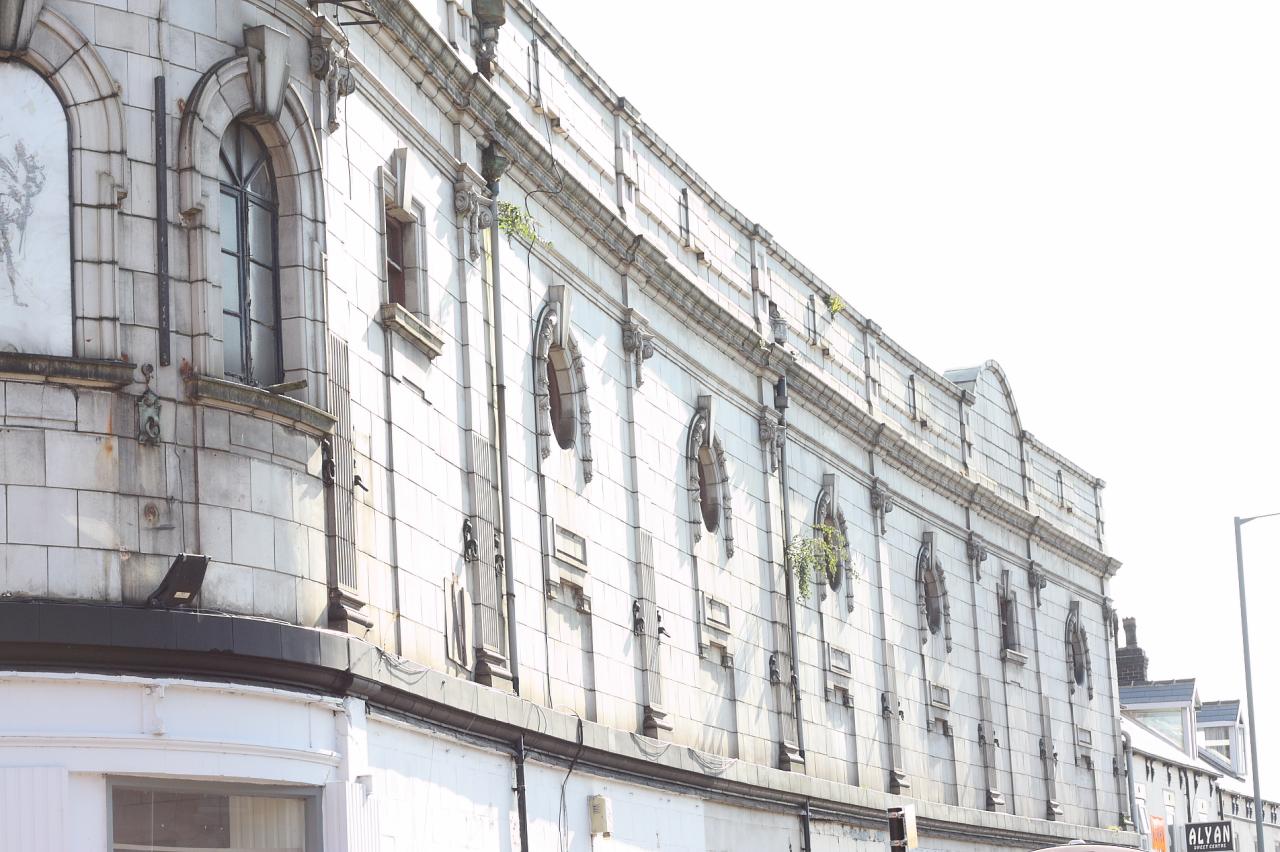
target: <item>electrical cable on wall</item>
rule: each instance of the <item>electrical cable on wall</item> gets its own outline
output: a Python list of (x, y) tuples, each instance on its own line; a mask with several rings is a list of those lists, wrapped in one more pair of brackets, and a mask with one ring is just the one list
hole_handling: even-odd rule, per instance
[(560, 788), (560, 804), (558, 818), (558, 824), (561, 852), (568, 852), (566, 844), (567, 839), (565, 831), (565, 823), (567, 819), (567, 805), (566, 800), (567, 784), (580, 758), (584, 748), (584, 726), (582, 718), (576, 711), (572, 711), (577, 719), (577, 741), (578, 747), (565, 775)]

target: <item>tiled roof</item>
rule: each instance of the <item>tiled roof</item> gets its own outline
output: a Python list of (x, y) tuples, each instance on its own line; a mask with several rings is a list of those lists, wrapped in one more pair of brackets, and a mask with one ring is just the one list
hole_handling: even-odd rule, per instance
[(1224, 701), (1204, 702), (1197, 713), (1197, 725), (1208, 725), (1235, 724), (1240, 718), (1240, 701), (1236, 700)]
[(1120, 699), (1122, 706), (1128, 707), (1147, 704), (1172, 704), (1193, 702), (1195, 694), (1195, 679), (1180, 679), (1178, 680), (1157, 681), (1120, 687)]

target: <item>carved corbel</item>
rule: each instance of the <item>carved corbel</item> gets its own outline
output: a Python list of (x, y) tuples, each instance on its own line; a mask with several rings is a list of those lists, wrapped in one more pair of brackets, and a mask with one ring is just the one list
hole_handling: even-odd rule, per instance
[(758, 429), (759, 439), (765, 450), (769, 463), (769, 473), (776, 473), (781, 463), (782, 448), (785, 441), (785, 428), (776, 409), (768, 406), (763, 406), (758, 416)]
[(1047, 578), (1039, 562), (1031, 561), (1028, 566), (1028, 580), (1031, 593), (1036, 607), (1039, 608), (1042, 602), (1042, 592), (1047, 586)]
[(772, 338), (776, 344), (785, 344), (787, 339), (788, 327), (785, 319), (782, 315), (775, 301), (769, 300), (768, 307)]
[(473, 0), (472, 11), (478, 25), (477, 63), (482, 74), (487, 78), (491, 78), (496, 71), (497, 49), (500, 28), (505, 22), (505, 0)]
[(316, 31), (311, 40), (309, 64), (312, 75), (322, 82), (324, 101), (323, 113), (327, 118), (325, 126), (330, 134), (340, 127), (338, 117), (338, 101), (355, 91), (355, 79), (351, 67), (351, 61), (345, 44)]
[(886, 516), (895, 508), (892, 495), (885, 484), (879, 478), (873, 480), (871, 491), (871, 503), (873, 514), (878, 524), (881, 536), (887, 534), (887, 525)]
[(1104, 629), (1114, 642), (1118, 643), (1119, 628), (1120, 624), (1118, 614), (1114, 606), (1113, 600), (1109, 597), (1105, 597), (1102, 604), (1103, 620)]
[(655, 354), (654, 335), (650, 332), (647, 320), (634, 309), (628, 308), (622, 327), (623, 335), (622, 342), (624, 352), (633, 367), (636, 387), (642, 386), (644, 381), (643, 372), (643, 363)]
[(471, 261), (479, 261), (481, 254), (480, 233), (491, 226), (493, 221), (493, 213), (489, 199), (474, 188), (470, 181), (465, 178), (459, 178), (454, 184), (454, 211), (459, 216), (468, 237), (468, 256)]
[(285, 33), (266, 25), (244, 27), (244, 54), (249, 58), (249, 82), (255, 112), (273, 120), (278, 120), (281, 114), (290, 74), (290, 66), (287, 60), (289, 40)]
[(975, 579), (981, 580), (981, 566), (987, 559), (989, 554), (985, 541), (981, 535), (971, 531), (967, 543), (967, 554)]

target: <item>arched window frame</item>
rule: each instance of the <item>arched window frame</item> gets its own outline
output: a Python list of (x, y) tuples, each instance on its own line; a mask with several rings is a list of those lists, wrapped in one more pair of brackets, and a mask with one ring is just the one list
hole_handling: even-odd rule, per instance
[(305, 387), (290, 393), (320, 409), (325, 405), (325, 337), (323, 257), (325, 241), (324, 198), (320, 154), (312, 124), (303, 101), (290, 81), (289, 36), (268, 26), (246, 27), (243, 52), (211, 67), (194, 86), (183, 113), (177, 146), (179, 211), (188, 234), (191, 292), (192, 363), (196, 375), (220, 380), (225, 374), (220, 261), (219, 153), (224, 132), (236, 119), (252, 125), (266, 145), (274, 173), (277, 204), (279, 323), (284, 383), (305, 381)]
[(591, 448), (591, 411), (588, 399), (585, 364), (578, 342), (569, 325), (569, 291), (562, 285), (553, 285), (549, 290), (547, 300), (539, 314), (535, 329), (534, 368), (535, 426), (539, 456), (543, 461), (551, 456), (553, 443), (563, 450), (577, 450), (581, 457), (584, 484), (591, 482), (594, 474), (593, 458)]
[(815, 580), (819, 587), (821, 599), (825, 599), (827, 586), (837, 593), (843, 584), (846, 591), (847, 610), (852, 612), (854, 603), (851, 571), (851, 554), (849, 546), (848, 526), (842, 509), (839, 504), (836, 475), (826, 473), (823, 477), (823, 483), (814, 506), (812, 525), (816, 535), (819, 528), (825, 526), (838, 530), (843, 541), (838, 553), (838, 563), (833, 574), (829, 576), (824, 572), (816, 572)]
[[(274, 171), (263, 141), (251, 125), (235, 119), (223, 135), (223, 174), (220, 183), (222, 252), (221, 287), (224, 294), (224, 360), (229, 378), (251, 385), (272, 385), (282, 381), (279, 313), (278, 214)], [(255, 293), (254, 278), (262, 276), (269, 279), (269, 293)], [(225, 333), (227, 316), (234, 316), (239, 327), (234, 340)], [(228, 220), (227, 200), (234, 209), (234, 222)], [(235, 272), (228, 276), (228, 259), (234, 262)], [(239, 351), (234, 359), (230, 356), (237, 342)], [(267, 347), (261, 344), (259, 338), (268, 336)], [(264, 239), (258, 231), (264, 228), (269, 232)], [(257, 304), (266, 299), (267, 306)]]
[[(726, 557), (731, 558), (735, 552), (732, 500), (732, 490), (728, 475), (726, 455), (720, 438), (715, 429), (712, 399), (709, 395), (700, 395), (690, 422), (686, 450), (687, 486), (690, 504), (690, 522), (694, 543), (700, 542), (704, 531), (720, 535), (724, 542)], [(705, 505), (704, 494), (708, 494), (717, 504), (710, 508)], [(707, 522), (713, 517), (714, 523)]]
[(1065, 626), (1065, 658), (1067, 666), (1067, 680), (1070, 692), (1074, 694), (1079, 687), (1086, 687), (1088, 699), (1092, 700), (1094, 693), (1091, 658), (1087, 634), (1081, 619), (1081, 601), (1075, 600), (1070, 603)]
[(11, 13), (18, 15), (15, 30), (0, 33), (0, 61), (17, 61), (29, 66), (44, 78), (63, 106), (68, 129), (72, 283), (72, 357), (112, 361), (122, 360), (117, 271), (120, 263), (119, 212), (129, 188), (129, 164), (125, 151), (123, 110), (116, 82), (93, 45), (73, 24), (38, 0), (27, 0)]
[(943, 633), (946, 654), (952, 651), (949, 596), (947, 591), (945, 571), (937, 551), (935, 532), (927, 531), (922, 534), (922, 542), (917, 558), (916, 580), (920, 620), (921, 644), (926, 644), (930, 635)]

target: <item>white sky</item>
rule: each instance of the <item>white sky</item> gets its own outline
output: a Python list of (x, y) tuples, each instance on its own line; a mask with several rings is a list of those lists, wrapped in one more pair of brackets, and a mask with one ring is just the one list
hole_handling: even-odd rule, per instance
[[(1009, 375), (1025, 428), (1105, 481), (1108, 550), (1125, 564), (1111, 589), (1122, 615), (1135, 615), (1154, 679), (1195, 676), (1204, 700), (1245, 696), (1231, 517), (1279, 511), (1276, 387), (1280, 203), (1280, 4), (1261, 2), (883, 2), (770, 3), (748, 0), (535, 0), (541, 10), (605, 79), (725, 197), (905, 346), (939, 371), (996, 358)], [(1264, 794), (1280, 799), (1280, 625), (1279, 518), (1246, 526), (1245, 540)]]

